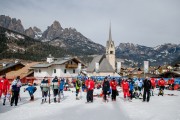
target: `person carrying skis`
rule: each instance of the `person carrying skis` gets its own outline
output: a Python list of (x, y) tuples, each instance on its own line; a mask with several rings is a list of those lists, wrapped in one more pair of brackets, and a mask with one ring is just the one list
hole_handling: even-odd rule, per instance
[(110, 84), (112, 91), (112, 101), (116, 101), (116, 97), (118, 90), (117, 92), (117, 87), (118, 83), (116, 81), (114, 77), (110, 82)]
[(3, 104), (4, 106), (6, 101), (7, 95), (8, 90), (9, 92), (10, 86), (8, 79), (7, 80), (5, 74), (2, 78), (1, 80), (0, 78), (0, 99), (3, 94)]
[(154, 96), (153, 92), (156, 87), (156, 85), (155, 78), (152, 78), (150, 79), (151, 83), (151, 87), (152, 85), (151, 90), (151, 95)]
[[(44, 104), (43, 103), (48, 101), (46, 101), (47, 99), (48, 93), (49, 89), (50, 91), (49, 86), (50, 88), (49, 83), (47, 77), (43, 77), (45, 78), (42, 80), (40, 85), (42, 93), (42, 103), (40, 104)], [(50, 97), (50, 96), (49, 95), (49, 97)]]
[(130, 97), (131, 101), (134, 95), (133, 90), (134, 92), (134, 83), (133, 79), (129, 78), (129, 89)]
[(107, 95), (109, 91), (110, 87), (110, 85), (107, 77), (105, 77), (104, 80), (103, 85), (102, 83), (103, 96), (104, 94), (103, 98), (106, 103), (107, 100)]
[(76, 94), (76, 100), (79, 100), (78, 96), (80, 89), (81, 85), (81, 81), (77, 78), (76, 83), (75, 81)]
[(64, 92), (63, 94), (65, 83), (65, 79), (63, 77), (60, 82), (59, 90), (58, 94), (59, 96), (58, 102), (60, 102), (61, 94), (64, 98)]
[(94, 82), (89, 76), (87, 80), (86, 80), (87, 94), (86, 99), (87, 97), (87, 102), (91, 102), (89, 101), (93, 102), (93, 92), (94, 86)]
[(166, 81), (162, 78), (158, 81), (159, 90), (158, 97), (161, 93), (161, 95), (164, 95), (165, 82)]
[(57, 102), (56, 97), (58, 95), (59, 85), (59, 81), (57, 76), (54, 76), (56, 77), (52, 80), (51, 85), (51, 87), (53, 91), (54, 100), (55, 104)]
[(139, 78), (137, 81), (139, 93), (138, 95), (140, 99), (142, 96), (142, 92), (141, 94), (142, 88), (142, 83), (143, 85), (142, 79)]
[(30, 83), (29, 83), (27, 88), (24, 88), (24, 92), (27, 91), (29, 92), (30, 97), (30, 101), (34, 101), (34, 95), (33, 95), (37, 89), (37, 88)]
[[(143, 94), (143, 102), (145, 102), (146, 98), (148, 103), (150, 99), (150, 90), (152, 86), (151, 87), (151, 82), (149, 78), (146, 78), (143, 82), (144, 93)], [(147, 98), (146, 96), (147, 93)]]
[(15, 106), (17, 106), (18, 102), (19, 92), (20, 94), (20, 89), (22, 85), (22, 84), (20, 80), (20, 76), (17, 76), (15, 80), (12, 82), (12, 87), (11, 85), (12, 89), (11, 87), (12, 91), (11, 104), (12, 107), (14, 102), (15, 100)]

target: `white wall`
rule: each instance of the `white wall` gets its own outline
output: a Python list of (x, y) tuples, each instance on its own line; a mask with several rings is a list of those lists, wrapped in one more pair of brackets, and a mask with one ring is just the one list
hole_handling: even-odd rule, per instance
[[(51, 67), (45, 68), (39, 68), (36, 69), (34, 73), (34, 77), (46, 77), (44, 76), (51, 77), (56, 77), (54, 76), (61, 77), (73, 77), (78, 75), (78, 69), (75, 69), (75, 73), (73, 73), (73, 69), (67, 69), (65, 67), (65, 65), (52, 65)], [(37, 72), (36, 71), (37, 69), (39, 72), (39, 69), (41, 70), (41, 73)], [(65, 69), (66, 69), (66, 74), (65, 72), (64, 74), (64, 68)], [(56, 73), (54, 73), (54, 69), (56, 69)]]

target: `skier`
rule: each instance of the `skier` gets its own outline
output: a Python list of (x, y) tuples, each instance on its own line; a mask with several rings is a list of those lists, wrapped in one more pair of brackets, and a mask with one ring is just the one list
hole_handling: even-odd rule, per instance
[[(49, 87), (49, 85), (47, 77), (43, 77), (45, 78), (41, 81), (41, 85), (40, 85), (42, 93), (42, 103), (41, 104), (43, 104), (44, 102), (48, 102), (46, 101), (47, 99), (48, 91), (50, 90)], [(49, 97), (50, 97), (50, 96), (49, 95)]]
[[(53, 92), (54, 100), (55, 104), (57, 102), (56, 97), (58, 95), (59, 85), (59, 81), (57, 76), (54, 76), (56, 77), (52, 80), (51, 85)], [(59, 100), (59, 99), (58, 98), (58, 100)]]
[(103, 85), (102, 83), (103, 96), (104, 94), (103, 98), (105, 102), (109, 101), (107, 99), (107, 95), (109, 91), (110, 87), (110, 85), (107, 77), (105, 77), (104, 80)]
[(87, 80), (86, 80), (87, 94), (86, 99), (87, 97), (87, 102), (91, 102), (89, 101), (93, 102), (93, 92), (94, 86), (94, 82), (89, 76)]
[(10, 86), (8, 79), (7, 80), (5, 74), (0, 81), (0, 99), (3, 94), (3, 104), (4, 106), (6, 101), (7, 95), (8, 90), (9, 92)]
[(38, 88), (34, 87), (30, 82), (29, 85), (27, 88), (24, 88), (24, 92), (27, 91), (29, 92), (30, 97), (30, 101), (34, 101), (34, 95), (33, 95), (37, 89)]
[(112, 101), (116, 101), (116, 95), (118, 91), (117, 90), (117, 83), (114, 77), (110, 82), (110, 84), (112, 91)]
[(76, 94), (76, 100), (79, 100), (78, 96), (80, 89), (81, 85), (81, 81), (77, 78), (76, 83), (75, 81)]
[(158, 81), (159, 91), (158, 96), (161, 95), (163, 96), (164, 94), (165, 82), (166, 81), (162, 78)]
[(134, 81), (130, 78), (129, 77), (130, 82), (129, 80), (129, 89), (130, 97), (131, 101), (134, 95), (133, 90), (134, 92)]
[(141, 100), (142, 96), (142, 92), (141, 94), (142, 87), (142, 83), (143, 85), (142, 79), (139, 78), (137, 81), (139, 93), (138, 95)]
[(19, 92), (20, 94), (20, 88), (22, 85), (20, 80), (20, 76), (15, 77), (17, 78), (12, 82), (12, 96), (11, 101), (11, 105), (12, 107), (15, 100), (15, 106), (17, 106), (18, 102)]
[(156, 87), (156, 85), (155, 78), (151, 78), (150, 80), (151, 82), (151, 87), (152, 85), (151, 89), (151, 93), (152, 91), (151, 95), (154, 96), (153, 92)]
[(60, 102), (61, 95), (62, 95), (64, 99), (64, 92), (63, 94), (65, 83), (65, 79), (63, 77), (60, 82), (59, 91), (58, 93), (59, 97), (58, 102)]
[(124, 95), (124, 100), (125, 102), (127, 95), (128, 97), (129, 89), (129, 85), (127, 81), (127, 79), (125, 80), (124, 81), (122, 85), (122, 87)]
[(146, 98), (146, 93), (147, 95), (147, 102), (149, 102), (150, 98), (150, 92), (151, 86), (151, 82), (149, 78), (146, 78), (143, 82), (144, 93), (143, 94), (143, 102), (145, 102)]

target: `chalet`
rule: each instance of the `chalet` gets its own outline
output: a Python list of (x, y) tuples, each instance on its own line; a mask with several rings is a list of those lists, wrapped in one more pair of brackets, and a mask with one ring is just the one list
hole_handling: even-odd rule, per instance
[(78, 75), (85, 66), (85, 64), (76, 57), (69, 57), (59, 58), (55, 58), (51, 56), (48, 57), (46, 62), (37, 64), (31, 67), (34, 71), (34, 77), (38, 79), (41, 79), (46, 76), (47, 77), (56, 77), (54, 76), (61, 77), (73, 77), (78, 76)]
[(13, 62), (15, 63), (2, 63), (0, 66), (0, 75), (3, 75), (9, 72), (18, 70), (24, 67), (26, 65), (24, 65), (20, 62), (18, 61)]
[[(31, 82), (32, 83), (34, 79), (32, 77), (34, 76), (34, 72), (33, 69), (30, 68), (38, 63), (39, 62), (33, 62), (31, 63), (26, 63), (23, 68), (13, 71), (11, 71), (7, 73), (6, 74), (6, 78), (9, 79), (10, 82), (16, 78), (17, 76), (21, 76), (20, 77), (22, 83), (26, 83)], [(30, 76), (31, 79), (29, 79)]]

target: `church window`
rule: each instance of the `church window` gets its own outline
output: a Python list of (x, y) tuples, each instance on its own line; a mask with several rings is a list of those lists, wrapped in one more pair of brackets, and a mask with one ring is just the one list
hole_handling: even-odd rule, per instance
[(113, 54), (113, 51), (110, 51), (110, 54)]

